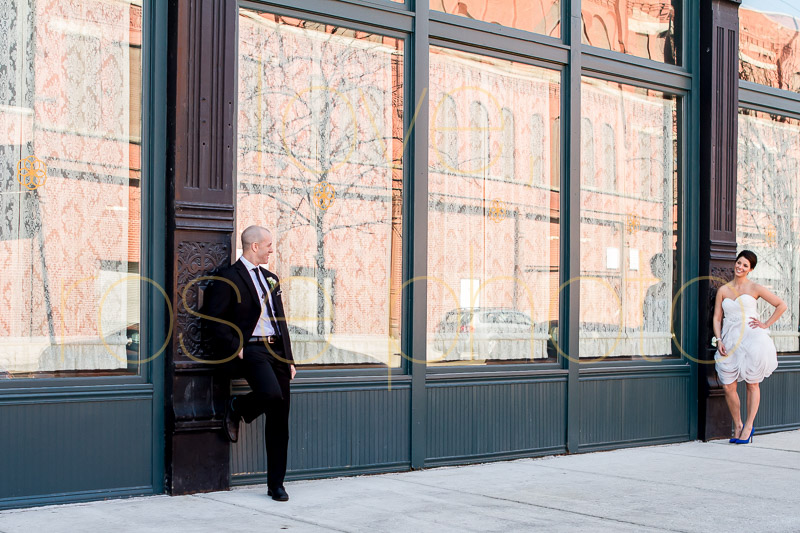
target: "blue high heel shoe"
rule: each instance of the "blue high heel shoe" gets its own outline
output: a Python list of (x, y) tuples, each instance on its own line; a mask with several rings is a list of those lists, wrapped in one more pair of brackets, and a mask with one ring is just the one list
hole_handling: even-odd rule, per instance
[(749, 436), (748, 439), (743, 440), (741, 439), (735, 439), (734, 443), (737, 444), (747, 444), (753, 442), (754, 431), (753, 427)]
[[(729, 443), (736, 443), (736, 442), (738, 439), (738, 437), (734, 437), (730, 439), (729, 438)], [(741, 433), (741, 430), (740, 431)]]

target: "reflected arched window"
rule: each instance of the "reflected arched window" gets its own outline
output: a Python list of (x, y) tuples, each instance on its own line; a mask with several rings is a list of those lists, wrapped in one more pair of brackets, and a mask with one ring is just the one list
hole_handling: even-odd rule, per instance
[(582, 39), (583, 43), (589, 45), (606, 49), (615, 49), (611, 44), (611, 38), (609, 29), (605, 26), (607, 21), (614, 21), (610, 17), (606, 20), (596, 15), (590, 18), (587, 24), (582, 13), (582, 19), (584, 19), (584, 23)]
[(507, 108), (503, 108), (502, 111), (502, 153), (503, 179), (511, 181), (515, 179), (515, 130), (514, 117), (511, 111)]
[(544, 167), (545, 157), (544, 134), (544, 121), (541, 114), (537, 113), (531, 117), (531, 150), (532, 166), (531, 170), (532, 174), (531, 178), (531, 182), (538, 185), (544, 184)]
[(490, 163), (489, 144), (489, 122), (488, 113), (485, 107), (482, 103), (476, 101), (471, 103), (470, 110), (470, 122), (469, 126), (470, 134), (470, 144), (469, 163), (463, 170), (473, 175), (486, 176), (488, 173), (488, 167)]
[(596, 187), (595, 174), (594, 145), (594, 138), (593, 125), (591, 120), (584, 117), (581, 121), (581, 152), (580, 156), (581, 162), (581, 181), (583, 186)]
[(437, 166), (441, 167), (446, 172), (455, 172), (458, 168), (458, 129), (456, 104), (453, 98), (449, 94), (444, 96), (436, 116), (437, 128), (435, 139), (436, 144), (435, 149), (435, 153), (439, 159)]
[(616, 138), (614, 129), (610, 124), (606, 123), (603, 127), (603, 134), (602, 138), (603, 146), (603, 170), (604, 182), (603, 186), (608, 190), (617, 191), (618, 187), (618, 182), (616, 158)]

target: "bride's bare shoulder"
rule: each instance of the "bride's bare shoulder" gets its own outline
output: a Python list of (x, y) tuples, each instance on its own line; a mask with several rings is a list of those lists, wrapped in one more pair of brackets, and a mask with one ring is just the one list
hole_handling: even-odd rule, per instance
[(748, 292), (762, 298), (764, 294), (770, 293), (769, 289), (760, 284), (752, 281)]
[(731, 282), (729, 282), (719, 287), (717, 294), (722, 298), (730, 298), (735, 299), (735, 296), (733, 296), (734, 291), (732, 287)]

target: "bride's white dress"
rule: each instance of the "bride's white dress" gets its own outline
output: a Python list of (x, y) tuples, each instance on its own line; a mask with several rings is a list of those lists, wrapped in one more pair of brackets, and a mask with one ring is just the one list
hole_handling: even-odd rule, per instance
[(727, 384), (737, 381), (745, 381), (749, 383), (757, 383), (771, 375), (778, 365), (776, 348), (766, 328), (753, 328), (748, 324), (751, 317), (759, 318), (755, 297), (744, 293), (736, 299), (726, 298), (722, 301), (723, 315), (721, 338), (729, 356), (724, 357), (717, 351), (715, 355), (715, 367), (721, 382)]

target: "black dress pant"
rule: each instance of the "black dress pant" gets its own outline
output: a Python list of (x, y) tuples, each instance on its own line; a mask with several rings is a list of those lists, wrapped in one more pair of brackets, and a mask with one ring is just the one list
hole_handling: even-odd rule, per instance
[[(246, 423), (250, 423), (263, 413), (265, 416), (265, 445), (267, 457), (267, 475), (269, 488), (276, 488), (283, 484), (287, 466), (287, 457), (289, 434), (290, 388), (291, 373), (289, 364), (276, 358), (263, 343), (245, 344), (242, 359), (236, 358), (230, 363), (234, 363), (233, 375), (245, 378), (251, 389), (251, 393), (236, 398), (235, 409)], [(283, 354), (282, 346), (278, 343), (268, 346), (280, 359)]]

